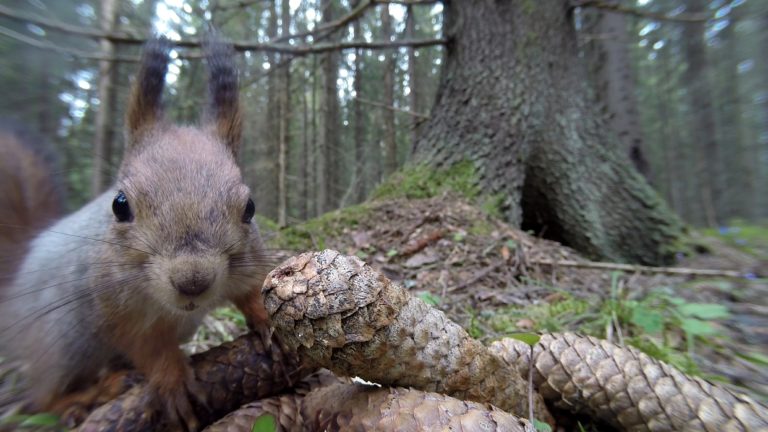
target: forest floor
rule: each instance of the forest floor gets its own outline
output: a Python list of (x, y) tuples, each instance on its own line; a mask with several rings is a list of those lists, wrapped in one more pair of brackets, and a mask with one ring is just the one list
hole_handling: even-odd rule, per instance
[[(742, 226), (694, 234), (691, 239), (695, 251), (679, 257), (678, 268), (736, 270), (743, 277), (707, 277), (580, 267), (592, 263), (571, 249), (513, 228), (456, 193), (442, 192), (430, 198), (393, 198), (377, 200), (328, 214), (303, 224), (280, 230), (263, 223), (268, 241), (277, 250), (286, 250), (287, 255), (328, 248), (358, 257), (444, 312), (476, 338), (486, 342), (514, 333), (574, 331), (634, 346), (689, 373), (723, 383), (749, 393), (760, 400), (768, 401), (768, 273), (768, 266), (768, 229)], [(231, 308), (221, 308), (208, 317), (187, 349), (191, 352), (200, 352), (245, 332), (244, 318)]]

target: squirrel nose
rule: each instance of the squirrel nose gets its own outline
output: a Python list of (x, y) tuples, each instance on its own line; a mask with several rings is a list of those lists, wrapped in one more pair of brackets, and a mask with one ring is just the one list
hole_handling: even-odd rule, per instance
[(193, 297), (203, 294), (212, 284), (212, 278), (201, 274), (194, 274), (189, 276), (172, 278), (172, 284), (177, 291), (183, 295)]

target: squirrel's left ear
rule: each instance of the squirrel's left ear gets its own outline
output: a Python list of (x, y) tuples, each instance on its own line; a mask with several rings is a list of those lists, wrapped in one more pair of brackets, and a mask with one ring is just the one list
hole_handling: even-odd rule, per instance
[(128, 139), (126, 150), (129, 151), (138, 146), (145, 134), (161, 121), (162, 115), (162, 96), (169, 59), (169, 53), (171, 45), (170, 41), (163, 37), (157, 37), (147, 42), (144, 47), (139, 71), (133, 86), (126, 114), (126, 131)]
[(242, 134), (242, 122), (239, 101), (238, 73), (235, 64), (233, 47), (222, 40), (214, 30), (209, 30), (204, 46), (208, 69), (209, 102), (205, 114), (205, 121), (213, 126), (217, 134), (230, 149), (235, 156), (238, 152)]

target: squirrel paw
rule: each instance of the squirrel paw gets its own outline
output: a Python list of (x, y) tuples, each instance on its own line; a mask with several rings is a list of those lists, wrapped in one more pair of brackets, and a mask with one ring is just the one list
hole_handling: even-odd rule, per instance
[(207, 409), (207, 400), (206, 393), (196, 380), (191, 370), (187, 367), (186, 373), (177, 379), (172, 383), (166, 378), (162, 385), (155, 387), (156, 395), (159, 405), (165, 414), (170, 426), (175, 430), (184, 430), (192, 432), (197, 431), (201, 429), (201, 425), (195, 412), (195, 408), (202, 408)]

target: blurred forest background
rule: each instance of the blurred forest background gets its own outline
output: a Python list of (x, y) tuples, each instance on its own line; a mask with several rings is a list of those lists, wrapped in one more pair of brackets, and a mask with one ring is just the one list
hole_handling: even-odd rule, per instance
[[(2, 0), (0, 8), (0, 116), (12, 118), (56, 144), (68, 184), (70, 209), (75, 209), (107, 186), (118, 167), (123, 144), (122, 121), (131, 77), (135, 72), (141, 42), (154, 32), (184, 43), (175, 51), (167, 80), (167, 116), (182, 122), (196, 122), (204, 100), (205, 70), (194, 45), (210, 22), (238, 45), (245, 124), (245, 145), (241, 157), (245, 175), (254, 192), (259, 213), (284, 225), (362, 201), (388, 175), (411, 159), (413, 145), (435, 101), (444, 55), (442, 3), (436, 1), (286, 0)], [(629, 0), (594, 8), (573, 7), (580, 53), (588, 65), (595, 104), (618, 135), (633, 163), (685, 221), (698, 226), (720, 226), (736, 218), (757, 221), (768, 216), (768, 2), (760, 0)], [(619, 14), (610, 9), (628, 9)]]

